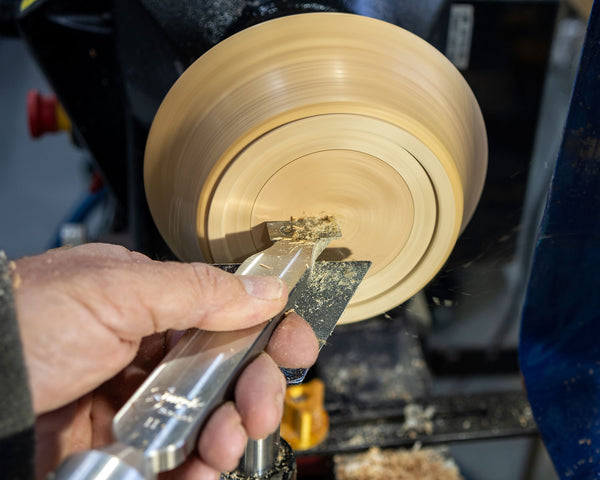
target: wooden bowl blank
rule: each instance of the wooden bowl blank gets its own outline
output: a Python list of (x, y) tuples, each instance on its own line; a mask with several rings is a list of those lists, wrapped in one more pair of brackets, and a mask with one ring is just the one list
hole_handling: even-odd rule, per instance
[(236, 262), (269, 245), (263, 222), (293, 217), (333, 215), (341, 225), (343, 238), (332, 243), (323, 258), (369, 260), (374, 264), (341, 320), (349, 322), (371, 317), (397, 306), (421, 289), (440, 269), (474, 211), (483, 186), (487, 162), (487, 141), (482, 115), (473, 94), (461, 75), (443, 55), (418, 37), (394, 25), (362, 16), (331, 13), (316, 13), (285, 17), (260, 24), (230, 37), (206, 53), (184, 72), (165, 98), (151, 128), (145, 155), (145, 183), (149, 205), (157, 226), (174, 252), (184, 261)]

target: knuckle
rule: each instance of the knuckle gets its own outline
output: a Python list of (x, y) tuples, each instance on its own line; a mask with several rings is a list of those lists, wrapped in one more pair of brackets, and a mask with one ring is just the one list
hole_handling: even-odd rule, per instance
[(146, 263), (151, 261), (151, 259), (145, 255), (139, 252), (131, 251), (125, 249), (128, 255), (130, 261), (134, 263)]
[(222, 281), (222, 273), (214, 267), (204, 264), (190, 264), (193, 274), (192, 278), (195, 280), (195, 288), (201, 291), (211, 293), (216, 293), (221, 289)]

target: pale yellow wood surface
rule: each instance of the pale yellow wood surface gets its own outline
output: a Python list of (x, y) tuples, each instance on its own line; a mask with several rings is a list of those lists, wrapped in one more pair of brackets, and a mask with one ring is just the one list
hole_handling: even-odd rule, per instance
[(285, 17), (252, 27), (222, 42), (194, 63), (181, 77), (164, 100), (152, 126), (147, 145), (144, 172), (148, 200), (155, 222), (172, 249), (183, 260), (238, 261), (268, 245), (263, 222), (305, 216), (332, 215), (340, 222), (343, 238), (333, 243), (327, 253), (330, 259), (373, 260), (373, 267), (344, 315), (343, 321), (354, 321), (374, 316), (402, 303), (425, 285), (444, 264), (458, 236), (474, 212), (484, 182), (487, 160), (487, 142), (483, 120), (477, 102), (461, 75), (442, 54), (421, 39), (394, 25), (350, 14), (317, 13)]

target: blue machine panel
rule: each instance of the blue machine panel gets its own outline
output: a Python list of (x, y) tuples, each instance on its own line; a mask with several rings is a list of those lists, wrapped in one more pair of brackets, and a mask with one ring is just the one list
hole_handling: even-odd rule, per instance
[(585, 479), (600, 478), (600, 1), (596, 0), (591, 14), (563, 138), (538, 237), (521, 325), (520, 362), (534, 416), (559, 476), (563, 479), (581, 478)]

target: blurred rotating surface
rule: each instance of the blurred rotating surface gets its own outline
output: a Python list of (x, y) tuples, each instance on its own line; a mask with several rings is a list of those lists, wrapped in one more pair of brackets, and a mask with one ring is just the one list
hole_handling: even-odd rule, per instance
[(341, 225), (343, 238), (330, 244), (323, 257), (332, 260), (372, 260), (373, 266), (342, 318), (343, 323), (365, 319), (395, 307), (420, 290), (442, 267), (462, 230), (472, 216), (483, 187), (487, 162), (487, 140), (481, 111), (466, 81), (444, 56), (420, 38), (394, 25), (354, 14), (316, 13), (283, 17), (246, 29), (215, 46), (187, 69), (166, 96), (154, 120), (147, 143), (144, 170), (147, 199), (156, 224), (172, 250), (184, 261), (236, 262), (270, 245), (263, 222), (308, 216), (333, 215)]

